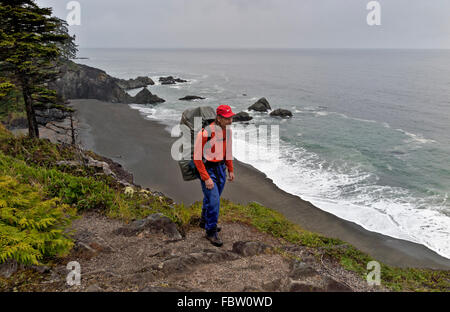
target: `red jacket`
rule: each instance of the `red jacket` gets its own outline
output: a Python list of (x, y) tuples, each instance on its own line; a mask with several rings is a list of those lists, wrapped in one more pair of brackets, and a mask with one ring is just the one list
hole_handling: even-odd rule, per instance
[[(215, 162), (219, 162), (224, 160), (229, 172), (233, 172), (232, 150), (231, 129), (228, 130), (228, 136), (226, 130), (222, 130), (222, 139), (219, 134), (216, 140), (215, 131), (215, 121), (208, 126), (211, 132), (211, 138), (208, 143), (208, 145), (205, 149), (205, 146), (208, 140), (208, 131), (204, 129), (198, 133), (195, 141), (194, 148), (194, 163), (200, 174), (201, 179), (204, 181), (208, 180), (210, 177), (207, 171), (203, 162), (203, 157), (208, 161)], [(215, 145), (220, 143), (220, 141), (223, 141), (223, 147), (221, 152), (220, 149), (220, 145), (217, 145), (219, 149), (216, 156), (215, 153)]]

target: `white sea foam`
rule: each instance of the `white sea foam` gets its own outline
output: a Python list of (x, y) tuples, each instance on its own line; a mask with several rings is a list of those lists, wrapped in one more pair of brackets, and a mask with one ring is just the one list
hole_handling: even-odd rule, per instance
[(408, 139), (407, 139), (403, 142), (407, 143), (412, 141), (423, 144), (432, 143), (436, 143), (437, 141), (431, 139), (427, 139), (425, 138), (420, 134), (416, 134), (410, 133), (402, 129), (394, 129), (404, 134), (410, 138)]
[(154, 81), (155, 85), (154, 83), (155, 86), (160, 85), (161, 85), (161, 82), (159, 80), (160, 77), (164, 77), (164, 75), (160, 75), (156, 76), (150, 76), (150, 78)]
[(167, 108), (158, 105), (154, 106), (150, 106), (138, 104), (129, 104), (130, 108), (138, 110), (142, 115), (149, 119), (163, 122), (164, 124), (171, 125), (176, 121), (180, 121), (180, 112), (174, 109)]
[[(170, 74), (169, 74), (165, 73), (167, 74), (153, 75), (149, 77), (154, 81), (155, 85), (154, 83), (155, 86), (160, 86), (162, 85), (160, 81), (159, 80), (160, 77), (164, 77), (173, 76), (174, 78), (178, 78), (178, 75)], [(194, 84), (198, 83), (198, 79), (193, 79), (183, 78), (184, 77), (180, 78), (188, 81), (183, 83), (178, 83), (174, 85), (164, 85), (170, 87), (187, 85)]]
[[(450, 234), (450, 217), (441, 212), (445, 208), (436, 203), (430, 204), (430, 198), (422, 199), (412, 196), (408, 190), (398, 187), (377, 185), (378, 177), (359, 168), (352, 166), (326, 166), (323, 160), (317, 155), (300, 148), (294, 148), (284, 143), (280, 144), (280, 158), (275, 157), (270, 150), (261, 150), (257, 145), (246, 143), (250, 153), (264, 153), (258, 160), (246, 160), (245, 151), (234, 148), (233, 153), (236, 158), (252, 165), (257, 169), (263, 172), (280, 188), (311, 202), (318, 207), (343, 219), (357, 223), (366, 229), (393, 237), (418, 243), (426, 246), (445, 257), (450, 258), (450, 244), (448, 238)], [(424, 206), (428, 209), (419, 209)]]
[(135, 96), (141, 91), (143, 90), (142, 86), (141, 88), (138, 88), (125, 91), (129, 94), (129, 95), (134, 97)]
[[(248, 150), (233, 148), (234, 157), (250, 164), (267, 175), (279, 187), (287, 192), (298, 196), (312, 203), (318, 207), (343, 219), (357, 223), (368, 230), (384, 234), (395, 238), (402, 239), (422, 244), (433, 250), (444, 257), (450, 258), (450, 246), (448, 238), (450, 234), (450, 216), (444, 214), (446, 201), (439, 201), (413, 197), (407, 189), (377, 185), (378, 177), (355, 165), (327, 165), (318, 155), (301, 148), (295, 148), (280, 141), (279, 158), (268, 148), (261, 148), (254, 144), (240, 142), (245, 145)], [(179, 111), (161, 106), (152, 106), (129, 104), (131, 108), (139, 110), (146, 118), (161, 121), (167, 125), (178, 123), (180, 116)], [(264, 114), (253, 114), (259, 123), (268, 117)], [(246, 159), (246, 153), (259, 155), (259, 159)], [(239, 144), (239, 136), (236, 132), (237, 137), (232, 143)]]

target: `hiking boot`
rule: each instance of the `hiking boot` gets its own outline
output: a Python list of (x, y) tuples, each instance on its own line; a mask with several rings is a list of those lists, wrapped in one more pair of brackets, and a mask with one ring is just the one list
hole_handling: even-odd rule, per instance
[[(203, 219), (202, 218), (199, 224), (200, 228), (205, 229), (206, 221)], [(221, 227), (217, 226), (216, 229), (217, 232), (220, 232), (221, 231)]]
[(208, 235), (206, 235), (206, 238), (215, 246), (220, 247), (224, 244), (223, 243), (219, 236), (217, 232), (216, 232), (210, 236)]

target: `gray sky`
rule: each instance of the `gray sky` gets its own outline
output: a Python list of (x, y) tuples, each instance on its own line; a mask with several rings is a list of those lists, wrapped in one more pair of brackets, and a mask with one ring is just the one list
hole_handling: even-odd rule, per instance
[[(369, 0), (125, 0), (79, 0), (81, 7), (81, 26), (70, 26), (71, 33), (77, 35), (77, 43), (82, 48), (104, 47), (143, 48), (337, 48), (450, 48), (450, 0), (379, 0), (381, 7), (381, 26), (368, 26), (366, 21), (367, 13), (366, 6)], [(66, 19), (68, 12), (66, 6), (69, 0), (36, 0), (39, 6), (54, 7), (54, 14), (61, 18)]]

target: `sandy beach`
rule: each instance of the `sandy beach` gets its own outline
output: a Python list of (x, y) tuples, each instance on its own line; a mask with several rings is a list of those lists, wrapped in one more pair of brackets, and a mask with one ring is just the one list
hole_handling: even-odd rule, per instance
[[(72, 100), (70, 106), (77, 110), (75, 117), (79, 120), (78, 139), (83, 147), (110, 158), (120, 163), (133, 174), (135, 183), (164, 193), (179, 203), (189, 204), (203, 199), (199, 181), (183, 182), (177, 163), (171, 158), (170, 149), (175, 138), (171, 138), (164, 126), (154, 121), (147, 120), (136, 110), (131, 109), (128, 105), (107, 103), (94, 100)], [(354, 223), (343, 220), (323, 211), (298, 197), (282, 191), (263, 174), (252, 167), (235, 160), (236, 181), (226, 185), (223, 197), (238, 203), (246, 204), (251, 201), (255, 201), (280, 212), (293, 222), (308, 230), (344, 240), (386, 264), (402, 267), (417, 267), (437, 269), (450, 269), (450, 260), (443, 257), (421, 245), (368, 231)]]

